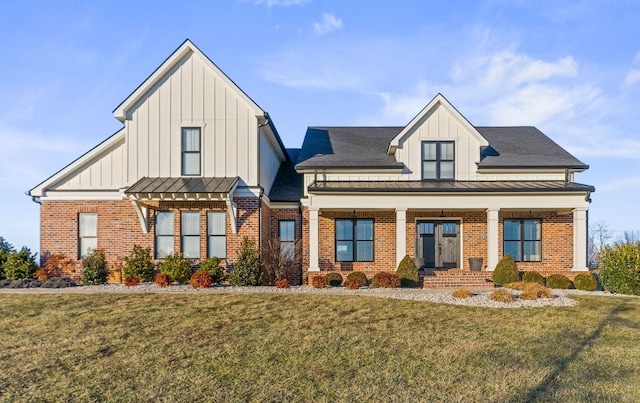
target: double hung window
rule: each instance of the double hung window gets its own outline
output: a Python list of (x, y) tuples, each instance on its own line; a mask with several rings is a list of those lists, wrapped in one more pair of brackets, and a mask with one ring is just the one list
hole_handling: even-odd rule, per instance
[(156, 259), (161, 259), (174, 254), (174, 214), (170, 211), (158, 211), (156, 215), (155, 254)]
[(90, 254), (93, 250), (97, 249), (97, 213), (80, 213), (78, 218), (79, 232), (79, 258), (83, 258)]
[(201, 156), (200, 152), (201, 148), (201, 132), (200, 128), (182, 128), (182, 175), (187, 176), (197, 176), (201, 174)]
[(207, 235), (208, 239), (207, 252), (207, 257), (217, 257), (221, 259), (226, 258), (226, 211), (209, 211), (207, 214)]
[(196, 259), (200, 258), (200, 211), (183, 211), (181, 214), (181, 244), (183, 257), (192, 259)]
[(279, 223), (279, 231), (280, 253), (285, 257), (289, 259), (294, 258), (295, 254), (295, 220), (280, 220)]

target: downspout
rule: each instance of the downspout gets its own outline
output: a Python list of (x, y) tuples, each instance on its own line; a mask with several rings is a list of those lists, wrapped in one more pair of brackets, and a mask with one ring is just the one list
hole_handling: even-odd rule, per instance
[(259, 222), (258, 227), (259, 228), (258, 235), (258, 243), (260, 260), (262, 260), (262, 233), (263, 229), (262, 220), (262, 203), (263, 189), (261, 181), (261, 128), (269, 124), (269, 119), (267, 114), (265, 112), (264, 119), (265, 117), (265, 122), (261, 124), (258, 124), (258, 129), (257, 148), (258, 152), (257, 159), (258, 162), (257, 167), (257, 176), (258, 184), (260, 189), (260, 193), (258, 203)]

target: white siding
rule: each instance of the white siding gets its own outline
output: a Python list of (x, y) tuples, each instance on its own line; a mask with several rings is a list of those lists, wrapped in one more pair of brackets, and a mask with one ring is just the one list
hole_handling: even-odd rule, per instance
[(241, 185), (258, 186), (258, 168), (257, 119), (254, 111), (237, 89), (232, 87), (198, 55), (190, 52), (178, 62), (175, 67), (142, 97), (127, 113), (129, 120), (125, 121), (129, 170), (126, 183), (131, 184), (143, 177), (181, 176), (181, 127), (201, 127), (201, 138), (202, 176), (211, 177), (241, 177)]
[(68, 176), (62, 178), (47, 188), (53, 190), (117, 190), (125, 185), (125, 145), (124, 138), (85, 163), (80, 169), (72, 171)]
[(269, 194), (274, 181), (277, 175), (281, 162), (282, 162), (273, 146), (262, 129), (260, 131), (260, 182), (263, 187), (266, 194)]

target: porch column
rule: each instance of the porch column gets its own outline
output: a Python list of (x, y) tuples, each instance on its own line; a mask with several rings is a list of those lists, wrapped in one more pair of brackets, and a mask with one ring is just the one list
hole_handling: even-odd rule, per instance
[(309, 271), (320, 271), (319, 264), (319, 238), (318, 234), (319, 232), (318, 219), (318, 210), (309, 208)]
[(499, 249), (499, 208), (489, 208), (487, 211), (487, 271), (493, 271), (498, 263), (499, 257), (498, 251)]
[(572, 271), (588, 271), (587, 262), (587, 222), (586, 218), (587, 210), (586, 208), (577, 208), (573, 210), (573, 250), (574, 254), (573, 259), (574, 262)]
[(406, 254), (406, 209), (396, 209), (396, 267), (397, 267)]

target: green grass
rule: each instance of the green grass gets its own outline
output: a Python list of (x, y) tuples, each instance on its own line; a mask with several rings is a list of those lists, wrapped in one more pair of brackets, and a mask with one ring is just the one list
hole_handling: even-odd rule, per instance
[(574, 401), (640, 401), (640, 298), (574, 297), (580, 302), (575, 307), (522, 309), (487, 309), (357, 296), (247, 294), (243, 295), (109, 294), (78, 295), (0, 294), (0, 400), (11, 401), (312, 401)]

